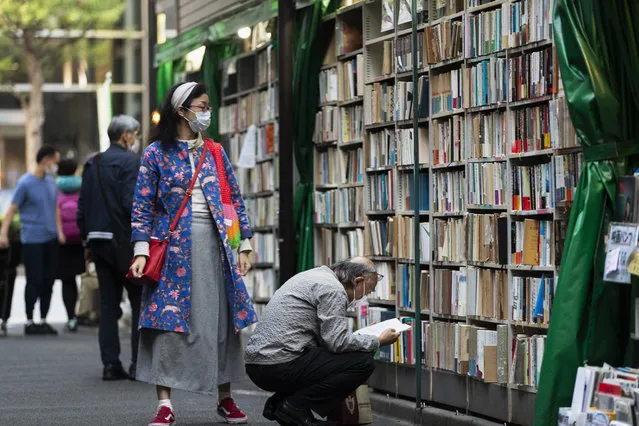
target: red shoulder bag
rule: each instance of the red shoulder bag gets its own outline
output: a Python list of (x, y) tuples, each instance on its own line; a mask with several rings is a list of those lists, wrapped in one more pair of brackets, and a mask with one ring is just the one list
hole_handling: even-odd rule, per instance
[[(131, 281), (139, 285), (155, 286), (159, 283), (166, 260), (166, 255), (169, 248), (169, 241), (188, 202), (192, 194), (192, 191), (202, 166), (207, 149), (204, 146), (197, 166), (188, 189), (177, 212), (170, 225), (168, 235), (165, 239), (151, 238), (149, 245), (149, 256), (141, 277), (135, 277), (130, 268), (126, 276)], [(134, 264), (135, 258), (131, 264)]]

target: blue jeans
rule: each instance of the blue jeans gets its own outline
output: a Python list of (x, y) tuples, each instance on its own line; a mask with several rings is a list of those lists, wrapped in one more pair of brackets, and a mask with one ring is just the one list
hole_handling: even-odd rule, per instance
[(49, 311), (55, 277), (58, 264), (58, 240), (51, 240), (45, 243), (23, 244), (23, 260), (26, 276), (25, 303), (26, 315), (28, 320), (33, 320), (33, 313), (36, 301), (40, 300), (40, 314), (42, 320), (46, 319)]

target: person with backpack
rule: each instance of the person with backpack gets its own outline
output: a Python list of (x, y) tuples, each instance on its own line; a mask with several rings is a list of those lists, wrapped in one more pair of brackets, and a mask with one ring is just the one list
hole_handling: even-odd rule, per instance
[[(107, 150), (88, 159), (84, 167), (78, 207), (77, 221), (82, 239), (85, 243), (87, 257), (92, 259), (96, 269), (99, 284), (100, 310), (99, 333), (98, 337), (103, 368), (102, 380), (109, 381), (131, 379), (135, 377), (139, 337), (138, 330), (138, 321), (140, 309), (141, 287), (134, 284), (125, 277), (134, 254), (131, 241), (131, 212), (133, 197), (141, 161), (134, 153), (139, 145), (138, 136), (141, 124), (134, 118), (127, 115), (118, 115), (113, 118), (106, 130), (111, 143)], [(124, 289), (126, 288), (131, 307), (131, 363), (127, 374), (120, 359), (121, 349), (118, 322), (123, 314), (121, 307)]]
[(60, 245), (60, 251), (57, 276), (62, 282), (62, 295), (68, 319), (65, 329), (71, 332), (77, 332), (77, 319), (75, 313), (75, 308), (78, 297), (78, 290), (76, 280), (76, 276), (84, 273), (85, 269), (84, 251), (77, 221), (78, 201), (82, 181), (81, 177), (75, 175), (77, 168), (77, 162), (72, 159), (64, 159), (59, 164), (56, 185), (58, 192), (58, 205), (62, 226), (62, 230), (65, 237), (65, 244)]

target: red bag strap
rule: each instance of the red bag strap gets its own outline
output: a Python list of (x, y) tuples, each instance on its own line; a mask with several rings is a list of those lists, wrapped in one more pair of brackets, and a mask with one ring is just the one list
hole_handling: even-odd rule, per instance
[(171, 223), (169, 230), (169, 234), (174, 231), (183, 212), (192, 194), (193, 188), (196, 182), (200, 171), (202, 167), (206, 152), (206, 149), (202, 149), (202, 152), (199, 159), (196, 169), (194, 173), (189, 187), (184, 197), (176, 215)]
[(206, 139), (205, 142), (208, 148), (211, 152), (215, 160), (216, 166), (219, 182), (221, 197), (223, 204), (230, 204), (232, 203), (230, 187), (229, 187), (225, 171), (221, 144), (214, 142), (210, 139)]

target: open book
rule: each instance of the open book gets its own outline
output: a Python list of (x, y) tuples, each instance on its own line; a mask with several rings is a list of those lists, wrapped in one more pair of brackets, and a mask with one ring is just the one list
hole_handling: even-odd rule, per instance
[(403, 332), (411, 328), (411, 325), (405, 324), (401, 322), (396, 318), (394, 318), (389, 320), (383, 321), (355, 331), (354, 334), (359, 334), (370, 335), (374, 336), (379, 337), (381, 333), (388, 329), (393, 329), (397, 332)]

